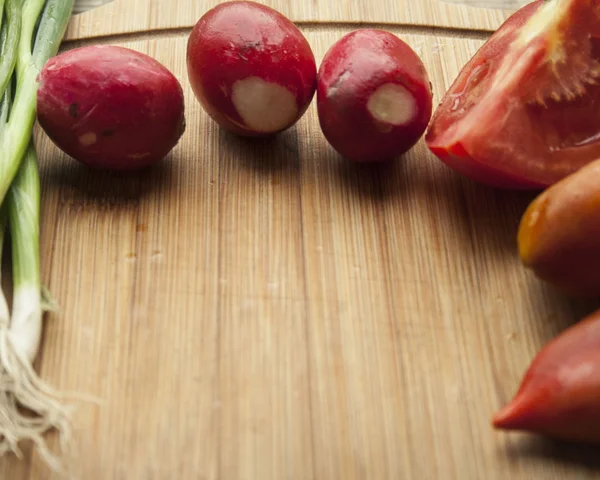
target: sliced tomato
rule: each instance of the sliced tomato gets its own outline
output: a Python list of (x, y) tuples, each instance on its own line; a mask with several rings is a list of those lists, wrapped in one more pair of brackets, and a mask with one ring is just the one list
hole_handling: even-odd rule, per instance
[(464, 67), (436, 109), (425, 138), (427, 145), (436, 156), (450, 167), (473, 180), (496, 187), (520, 189), (544, 188), (567, 176), (600, 156), (600, 0), (537, 0), (518, 10), (499, 28)]

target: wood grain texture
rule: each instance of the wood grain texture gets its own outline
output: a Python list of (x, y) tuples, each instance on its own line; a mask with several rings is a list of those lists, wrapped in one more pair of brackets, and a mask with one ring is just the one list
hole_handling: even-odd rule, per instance
[[(547, 289), (522, 268), (516, 256), (515, 237), (520, 215), (534, 195), (485, 189), (452, 173), (429, 154), (423, 143), (393, 164), (367, 168), (346, 164), (330, 149), (319, 130), (314, 103), (296, 127), (270, 141), (243, 140), (221, 132), (199, 107), (186, 80), (185, 33), (153, 39), (132, 39), (123, 45), (148, 53), (172, 69), (185, 87), (188, 129), (180, 144), (160, 166), (139, 174), (113, 175), (90, 171), (61, 154), (38, 129), (36, 136), (42, 159), (43, 214), (41, 255), (44, 279), (63, 310), (48, 317), (37, 369), (46, 380), (62, 390), (88, 393), (103, 399), (101, 406), (78, 404), (72, 471), (85, 480), (228, 480), (557, 479), (593, 479), (600, 475), (600, 462), (595, 449), (558, 444), (520, 435), (503, 435), (490, 429), (490, 414), (512, 396), (526, 367), (542, 345), (596, 306), (569, 300)], [(414, 47), (430, 71), (436, 102), (483, 40), (413, 34), (389, 27)], [(53, 479), (35, 452), (25, 448), (23, 462), (9, 456), (0, 462), (0, 479)], [(332, 43), (348, 30), (341, 27), (314, 26), (303, 28), (319, 60)]]
[[(511, 12), (491, 9), (481, 9), (446, 3), (436, 0), (405, 0), (345, 1), (315, 0), (307, 1), (285, 0), (258, 0), (276, 9), (298, 23), (359, 23), (398, 24), (492, 31), (498, 28)], [(177, 0), (175, 8), (165, 8), (165, 0), (115, 0), (110, 3), (94, 10), (76, 15), (66, 35), (67, 39), (95, 38), (109, 35), (191, 28), (208, 9), (222, 2), (222, 0)]]

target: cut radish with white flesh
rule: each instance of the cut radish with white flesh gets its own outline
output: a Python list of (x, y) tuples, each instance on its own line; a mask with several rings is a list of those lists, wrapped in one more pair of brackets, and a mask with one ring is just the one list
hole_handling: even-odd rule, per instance
[(189, 80), (198, 101), (211, 118), (223, 128), (240, 135), (249, 136), (262, 136), (273, 135), (294, 125), (305, 113), (315, 94), (317, 69), (313, 53), (306, 39), (294, 23), (278, 12), (264, 5), (246, 1), (223, 2), (210, 10), (199, 19), (188, 40), (187, 53), (187, 64)]
[(412, 95), (407, 89), (400, 85), (390, 83), (379, 87), (370, 97), (367, 103), (367, 108), (374, 118), (381, 122), (388, 123), (394, 125), (403, 125), (409, 123), (417, 115), (418, 109), (417, 103)]
[(294, 121), (298, 113), (295, 97), (289, 90), (278, 84), (265, 82), (260, 77), (249, 77), (234, 83), (232, 91), (232, 101), (238, 113), (247, 127), (259, 133), (273, 133), (281, 130)]
[(432, 114), (432, 93), (427, 72), (418, 55), (403, 41), (389, 32), (373, 29), (359, 29), (343, 37), (331, 47), (325, 56), (318, 72), (317, 105), (320, 125), (324, 135), (332, 147), (349, 160), (360, 162), (391, 160), (412, 148), (424, 133)]

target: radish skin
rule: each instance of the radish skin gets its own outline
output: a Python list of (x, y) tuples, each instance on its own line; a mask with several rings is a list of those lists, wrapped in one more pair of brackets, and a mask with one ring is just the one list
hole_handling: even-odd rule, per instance
[(205, 13), (197, 22), (188, 40), (187, 53), (187, 66), (190, 83), (197, 99), (202, 107), (213, 120), (223, 128), (238, 135), (262, 137), (275, 134), (291, 127), (303, 116), (315, 94), (317, 70), (314, 55), (308, 42), (299, 29), (284, 15), (267, 6), (249, 1), (232, 1), (222, 3)]
[(37, 114), (40, 126), (57, 146), (71, 157), (92, 168), (119, 171), (135, 170), (153, 165), (162, 160), (177, 144), (185, 130), (185, 107), (182, 87), (177, 79), (166, 67), (147, 55), (127, 48), (108, 45), (95, 45), (69, 50), (47, 61), (39, 77), (40, 84), (37, 96)]
[(318, 72), (317, 103), (319, 122), (325, 138), (334, 149), (348, 160), (359, 162), (373, 162), (390, 160), (406, 152), (414, 146), (424, 133), (432, 114), (432, 94), (427, 71), (417, 54), (401, 39), (389, 32), (375, 29), (358, 29), (344, 36), (333, 45), (325, 55)]

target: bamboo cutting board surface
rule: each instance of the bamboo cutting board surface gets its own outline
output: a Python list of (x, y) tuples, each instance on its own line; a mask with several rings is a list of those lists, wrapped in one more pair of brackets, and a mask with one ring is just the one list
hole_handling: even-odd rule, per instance
[[(269, 141), (243, 140), (220, 131), (196, 103), (186, 78), (185, 49), (189, 28), (214, 1), (180, 0), (176, 4), (154, 0), (119, 0), (73, 19), (65, 49), (92, 42), (120, 44), (152, 55), (176, 73), (185, 88), (188, 128), (180, 144), (158, 168), (121, 176), (88, 171), (59, 152), (38, 129), (36, 135), (41, 153), (43, 209), (41, 253), (43, 277), (62, 310), (47, 317), (43, 345), (36, 367), (45, 380), (63, 391), (77, 391), (101, 398), (102, 404), (77, 404), (73, 472), (85, 480), (193, 480), (592, 479), (600, 475), (600, 459), (596, 449), (495, 432), (490, 426), (491, 414), (513, 395), (534, 354), (558, 333), (597, 306), (555, 294), (522, 268), (516, 255), (515, 233), (521, 215), (534, 194), (490, 190), (455, 175), (430, 155), (422, 141), (405, 157), (388, 166), (357, 167), (340, 160), (320, 134), (314, 103), (296, 127)], [(503, 15), (429, 2), (275, 2), (271, 2), (300, 23), (319, 61), (331, 44), (362, 21), (382, 22), (419, 52), (430, 73), (436, 102)], [(28, 446), (21, 462), (10, 456), (0, 462), (0, 479), (56, 479)]]

